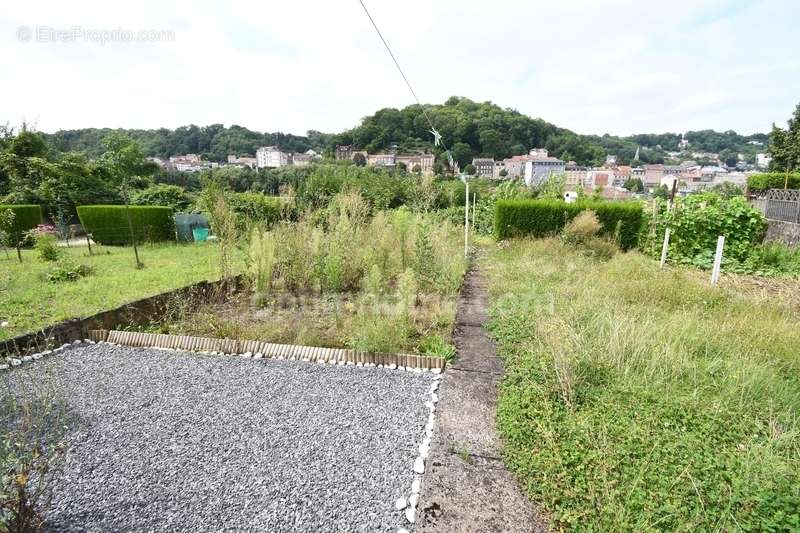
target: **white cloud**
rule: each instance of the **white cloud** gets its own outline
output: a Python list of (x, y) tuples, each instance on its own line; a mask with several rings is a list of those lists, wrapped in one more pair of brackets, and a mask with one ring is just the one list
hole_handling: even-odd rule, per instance
[[(356, 0), (300, 0), (276, 3), (255, 0), (158, 2), (143, 0), (134, 3), (82, 2), (16, 2), (0, 7), (0, 121), (34, 120), (42, 131), (83, 127), (174, 127), (186, 124), (235, 123), (263, 131), (341, 131), (381, 107), (401, 107), (413, 101)], [(440, 103), (453, 94), (493, 102), (583, 133), (634, 133), (708, 128), (766, 132), (773, 121), (783, 123), (793, 109), (800, 92), (800, 55), (792, 24), (800, 13), (796, 1), (682, 0), (655, 3), (636, 0), (587, 1), (463, 0), (458, 2), (365, 0), (423, 101)], [(174, 43), (52, 43), (20, 42), (15, 35), (19, 26), (69, 28), (76, 25), (93, 29), (167, 29), (175, 31)]]

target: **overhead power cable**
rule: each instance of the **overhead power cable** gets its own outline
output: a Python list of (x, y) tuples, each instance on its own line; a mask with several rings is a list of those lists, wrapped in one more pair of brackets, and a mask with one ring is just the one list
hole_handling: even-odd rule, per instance
[(430, 132), (434, 137), (434, 145), (437, 146), (441, 145), (446, 151), (451, 168), (454, 168), (452, 154), (445, 144), (440, 133), (436, 129), (431, 119), (424, 106), (421, 102), (391, 49), (388, 43), (362, 0), (358, 0), (373, 26), (395, 65), (400, 74), (410, 91), (415, 100), (420, 107), (431, 129)]

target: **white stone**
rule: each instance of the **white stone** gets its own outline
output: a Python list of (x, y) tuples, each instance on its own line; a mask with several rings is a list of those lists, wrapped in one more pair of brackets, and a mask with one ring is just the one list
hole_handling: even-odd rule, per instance
[(427, 429), (426, 427), (425, 434), (427, 438), (431, 438), (433, 433), (432, 429)]
[(440, 382), (436, 381), (432, 383), (430, 389), (431, 394), (435, 393), (438, 388)]
[(18, 366), (22, 364), (22, 362), (20, 359), (12, 358), (11, 361), (11, 366)]
[(395, 503), (395, 509), (399, 511), (404, 509), (407, 507), (407, 503), (406, 498), (402, 497), (398, 499), (397, 499)]
[(415, 478), (411, 486), (411, 490), (413, 494), (417, 494), (420, 492), (421, 488), (421, 484), (422, 478), (419, 476), (415, 476)]
[(32, 360), (32, 357), (28, 355), (24, 356), (22, 358), (23, 363), (24, 362), (28, 362)]
[(397, 369), (397, 365), (395, 363), (391, 363), (389, 366), (389, 368), (393, 370), (396, 369)]
[(421, 457), (426, 458), (427, 458), (429, 451), (430, 447), (429, 444), (425, 444), (424, 441), (419, 447), (418, 449)]
[(399, 528), (401, 529), (398, 529), (397, 533), (410, 533), (409, 530), (408, 530), (404, 528)]
[(0, 370), (5, 370), (9, 368), (9, 365), (7, 364), (0, 364)]
[(42, 358), (43, 357), (41, 353), (37, 353), (32, 355), (33, 359), (38, 360)]
[(45, 350), (40, 353), (43, 355), (48, 355), (52, 353), (52, 351), (50, 350)]
[(3, 321), (1, 322), (0, 323), (0, 327), (7, 327), (9, 326), (9, 322), (7, 321)]
[(420, 494), (416, 493), (411, 495), (409, 499), (409, 503), (410, 507), (415, 508), (416, 508), (418, 503), (419, 497), (419, 495)]
[(246, 358), (252, 357), (252, 352), (246, 352), (240, 355), (243, 357), (247, 357)]
[(426, 401), (424, 405), (430, 410), (433, 411), (435, 410), (435, 407), (432, 401)]
[(435, 368), (431, 370), (433, 373), (438, 375), (441, 374), (441, 369), (437, 368)]
[(74, 343), (71, 344), (78, 345), (82, 343), (83, 342), (79, 339), (72, 342)]
[(423, 474), (425, 471), (425, 465), (424, 458), (421, 457), (417, 457), (414, 463), (413, 470), (418, 474)]
[(413, 524), (415, 522), (416, 512), (415, 514), (415, 509), (411, 507), (407, 507), (405, 511), (405, 516), (408, 521)]
[(259, 359), (263, 358), (263, 354), (261, 352), (257, 352), (254, 356), (255, 359)]
[(432, 393), (431, 396), (432, 400), (434, 403), (438, 402), (438, 395), (436, 393)]

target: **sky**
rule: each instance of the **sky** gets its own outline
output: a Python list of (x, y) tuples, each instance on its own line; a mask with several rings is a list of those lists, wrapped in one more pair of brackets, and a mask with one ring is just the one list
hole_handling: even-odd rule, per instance
[[(384, 107), (400, 108), (415, 102), (357, 0), (290, 0), (171, 1), (138, 0), (134, 2), (25, 0), (0, 3), (0, 122), (18, 126), (24, 120), (40, 131), (94, 127), (150, 128), (233, 123), (261, 131), (303, 134), (310, 129), (333, 133), (356, 126), (362, 118)], [(710, 129), (743, 133), (768, 132), (773, 122), (783, 126), (800, 100), (800, 44), (795, 23), (800, 19), (799, 0), (492, 0), (364, 0), (423, 103), (442, 103), (453, 94), (508, 107), (580, 133), (620, 135)]]

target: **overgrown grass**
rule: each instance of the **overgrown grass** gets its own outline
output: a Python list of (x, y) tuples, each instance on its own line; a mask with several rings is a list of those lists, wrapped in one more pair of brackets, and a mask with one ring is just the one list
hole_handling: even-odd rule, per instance
[(713, 288), (694, 270), (679, 268), (659, 271), (656, 263), (637, 253), (620, 254), (605, 262), (571, 251), (555, 239), (497, 244), (483, 262), (490, 279), (492, 330), (507, 366), (498, 407), (498, 423), (506, 444), (505, 458), (533, 500), (542, 505), (560, 527), (577, 530), (610, 531), (672, 530), (687, 531), (784, 531), (800, 529), (800, 365), (799, 306), (789, 295), (800, 290), (758, 291), (739, 281)]
[(53, 269), (53, 263), (41, 261), (34, 250), (23, 250), (23, 263), (18, 262), (13, 253), (10, 260), (0, 253), (0, 322), (7, 321), (9, 326), (0, 327), (0, 339), (5, 339), (40, 328), (71, 317), (82, 317), (115, 307), (127, 302), (207, 279), (216, 279), (219, 274), (218, 247), (210, 243), (199, 245), (183, 245), (167, 244), (140, 247), (140, 256), (146, 267), (139, 270), (135, 268), (132, 248), (93, 246), (94, 255), (89, 257), (87, 247), (62, 248), (63, 254), (72, 264), (84, 264), (92, 267), (92, 274), (73, 281), (49, 282), (45, 279), (46, 273)]

